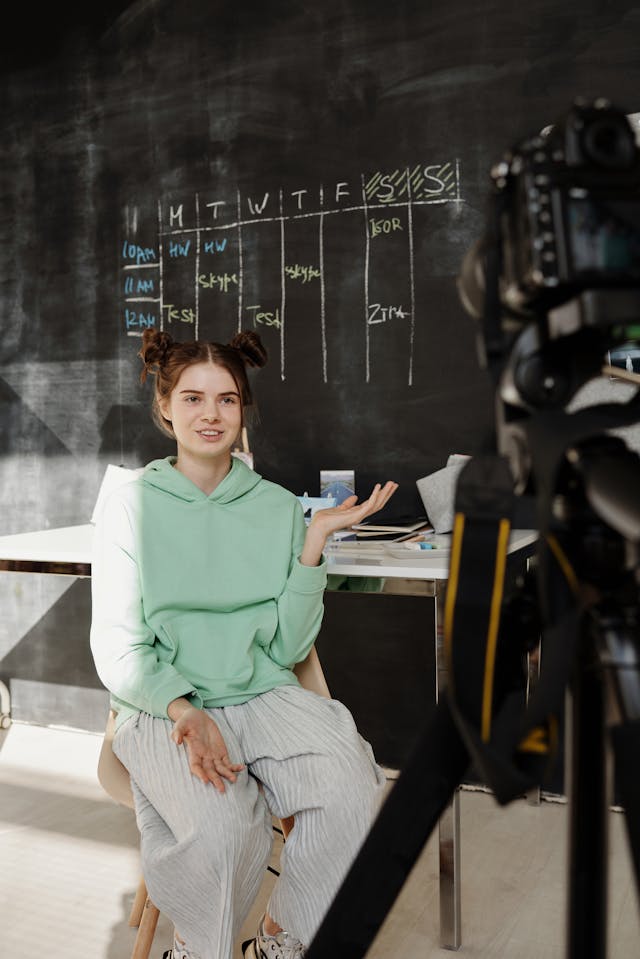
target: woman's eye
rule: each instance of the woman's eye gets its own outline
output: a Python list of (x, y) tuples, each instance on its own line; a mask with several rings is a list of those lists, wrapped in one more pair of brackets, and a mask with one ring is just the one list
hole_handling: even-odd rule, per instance
[(237, 402), (237, 398), (232, 396), (222, 397), (222, 403), (228, 405), (235, 405)]
[(200, 398), (194, 395), (192, 396), (188, 396), (185, 398), (187, 403), (196, 403), (199, 399)]

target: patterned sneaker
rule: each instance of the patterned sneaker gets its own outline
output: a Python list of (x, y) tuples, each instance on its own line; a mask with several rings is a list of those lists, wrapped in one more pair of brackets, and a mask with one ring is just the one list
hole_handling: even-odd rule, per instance
[(163, 954), (162, 959), (196, 959), (187, 950), (184, 944), (179, 942), (177, 938), (174, 937), (174, 943), (172, 949), (166, 950)]
[(269, 936), (264, 933), (263, 922), (261, 922), (255, 939), (245, 941), (242, 945), (243, 959), (303, 959), (306, 952), (305, 948), (301, 942), (283, 930), (274, 936)]

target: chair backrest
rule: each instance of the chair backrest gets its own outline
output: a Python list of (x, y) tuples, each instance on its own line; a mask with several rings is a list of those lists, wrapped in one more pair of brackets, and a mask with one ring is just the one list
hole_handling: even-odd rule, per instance
[(128, 771), (115, 754), (112, 747), (115, 730), (115, 722), (116, 714), (110, 710), (98, 762), (97, 777), (104, 790), (119, 804), (134, 808), (134, 803)]
[[(117, 803), (133, 809), (134, 803), (129, 774), (112, 749), (115, 730), (115, 713), (110, 711), (99, 757), (97, 773), (98, 779), (103, 788)], [(296, 665), (294, 671), (301, 685), (305, 688), (329, 699), (331, 695), (314, 645), (306, 659)]]
[(332, 698), (322, 669), (315, 645), (314, 645), (305, 659), (299, 663), (294, 668), (294, 672), (302, 687), (326, 698)]

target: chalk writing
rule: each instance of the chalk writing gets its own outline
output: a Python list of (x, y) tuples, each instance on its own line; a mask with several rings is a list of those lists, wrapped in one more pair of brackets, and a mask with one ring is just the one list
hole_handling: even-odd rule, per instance
[(254, 326), (263, 325), (280, 329), (281, 325), (280, 313), (280, 309), (276, 308), (270, 311), (263, 311), (260, 305), (246, 306), (247, 313), (249, 312)]
[(123, 244), (122, 254), (122, 258), (127, 261), (133, 261), (137, 264), (153, 262), (157, 261), (157, 251), (149, 247), (142, 247), (137, 244), (125, 241)]
[(399, 218), (395, 217), (390, 219), (376, 219), (372, 218), (369, 220), (370, 234), (372, 238), (377, 236), (383, 233), (388, 234), (396, 231), (403, 230), (401, 223)]
[(140, 312), (126, 308), (124, 311), (125, 328), (128, 332), (137, 333), (139, 336), (144, 329), (157, 327), (157, 319), (155, 314)]
[(367, 202), (392, 203), (410, 197), (413, 202), (440, 197), (458, 198), (459, 181), (456, 165), (447, 162), (443, 164), (417, 165), (412, 168), (397, 169), (392, 172), (378, 171), (366, 181), (364, 191)]
[(303, 284), (308, 282), (312, 279), (319, 278), (321, 274), (319, 269), (313, 266), (305, 266), (298, 264), (285, 266), (285, 274), (291, 279), (301, 279)]
[(226, 294), (232, 288), (237, 287), (238, 283), (238, 279), (236, 274), (230, 274), (226, 273), (219, 275), (210, 273), (208, 274), (200, 274), (198, 277), (198, 284), (205, 289), (210, 289), (216, 288)]
[(188, 256), (191, 242), (192, 241), (188, 240), (184, 243), (179, 243), (171, 241), (169, 243), (168, 253), (171, 258), (184, 257)]
[(222, 252), (226, 249), (227, 243), (227, 238), (225, 237), (221, 239), (205, 240), (203, 244), (203, 252), (206, 254), (213, 254)]
[[(381, 370), (387, 376), (390, 369), (387, 351), (407, 362), (406, 383), (412, 386), (416, 319), (427, 314), (416, 287), (415, 251), (425, 238), (416, 231), (438, 229), (444, 237), (452, 217), (445, 208), (452, 203), (454, 218), (463, 202), (459, 162), (453, 158), (438, 162), (425, 161), (394, 169), (382, 167), (369, 174), (309, 187), (303, 183), (245, 190), (234, 187), (235, 198), (221, 194), (218, 186), (206, 194), (157, 202), (156, 224), (158, 243), (134, 242), (140, 229), (154, 229), (153, 223), (143, 225), (134, 204), (126, 205), (125, 220), (128, 238), (122, 245), (124, 328), (128, 336), (138, 336), (149, 325), (186, 324), (197, 339), (201, 320), (273, 328), (277, 333), (281, 377), (284, 381), (289, 330), (317, 323), (321, 376), (326, 384), (331, 377), (330, 330), (338, 322), (363, 329), (364, 377), (367, 383)], [(306, 301), (299, 294), (288, 297), (293, 283), (310, 290)], [(434, 204), (430, 217), (413, 215), (419, 206)], [(344, 302), (334, 296), (351, 272)], [(396, 347), (397, 336), (406, 337), (407, 349)], [(134, 305), (134, 301), (147, 301), (148, 311)], [(345, 218), (345, 229), (336, 226), (336, 217)], [(330, 302), (331, 327), (326, 321)], [(207, 269), (215, 257), (216, 268)], [(460, 233), (452, 229), (452, 241)]]
[(250, 198), (247, 198), (248, 205), (251, 215), (260, 214), (264, 211), (267, 204), (269, 197), (269, 192), (265, 193), (261, 204), (256, 201), (254, 201)]
[(395, 318), (403, 319), (409, 317), (410, 313), (404, 311), (402, 306), (384, 306), (379, 303), (369, 303), (368, 325), (374, 325), (380, 323), (385, 323), (387, 319), (391, 320)]
[(164, 304), (163, 309), (166, 313), (169, 322), (181, 322), (187, 324), (195, 324), (196, 316), (194, 309), (190, 307), (183, 308), (179, 308), (172, 304)]
[(155, 279), (141, 278), (131, 275), (125, 277), (124, 286), (124, 290), (125, 294), (153, 294), (156, 289)]

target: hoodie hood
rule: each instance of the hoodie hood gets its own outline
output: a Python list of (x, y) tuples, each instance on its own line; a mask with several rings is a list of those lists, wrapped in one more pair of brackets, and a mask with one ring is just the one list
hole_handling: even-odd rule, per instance
[(222, 504), (228, 504), (250, 492), (261, 482), (262, 477), (236, 457), (232, 456), (231, 468), (228, 474), (212, 493), (208, 496), (190, 480), (175, 468), (176, 456), (170, 456), (149, 462), (140, 479), (144, 486), (156, 488), (185, 502), (198, 502), (209, 500)]

